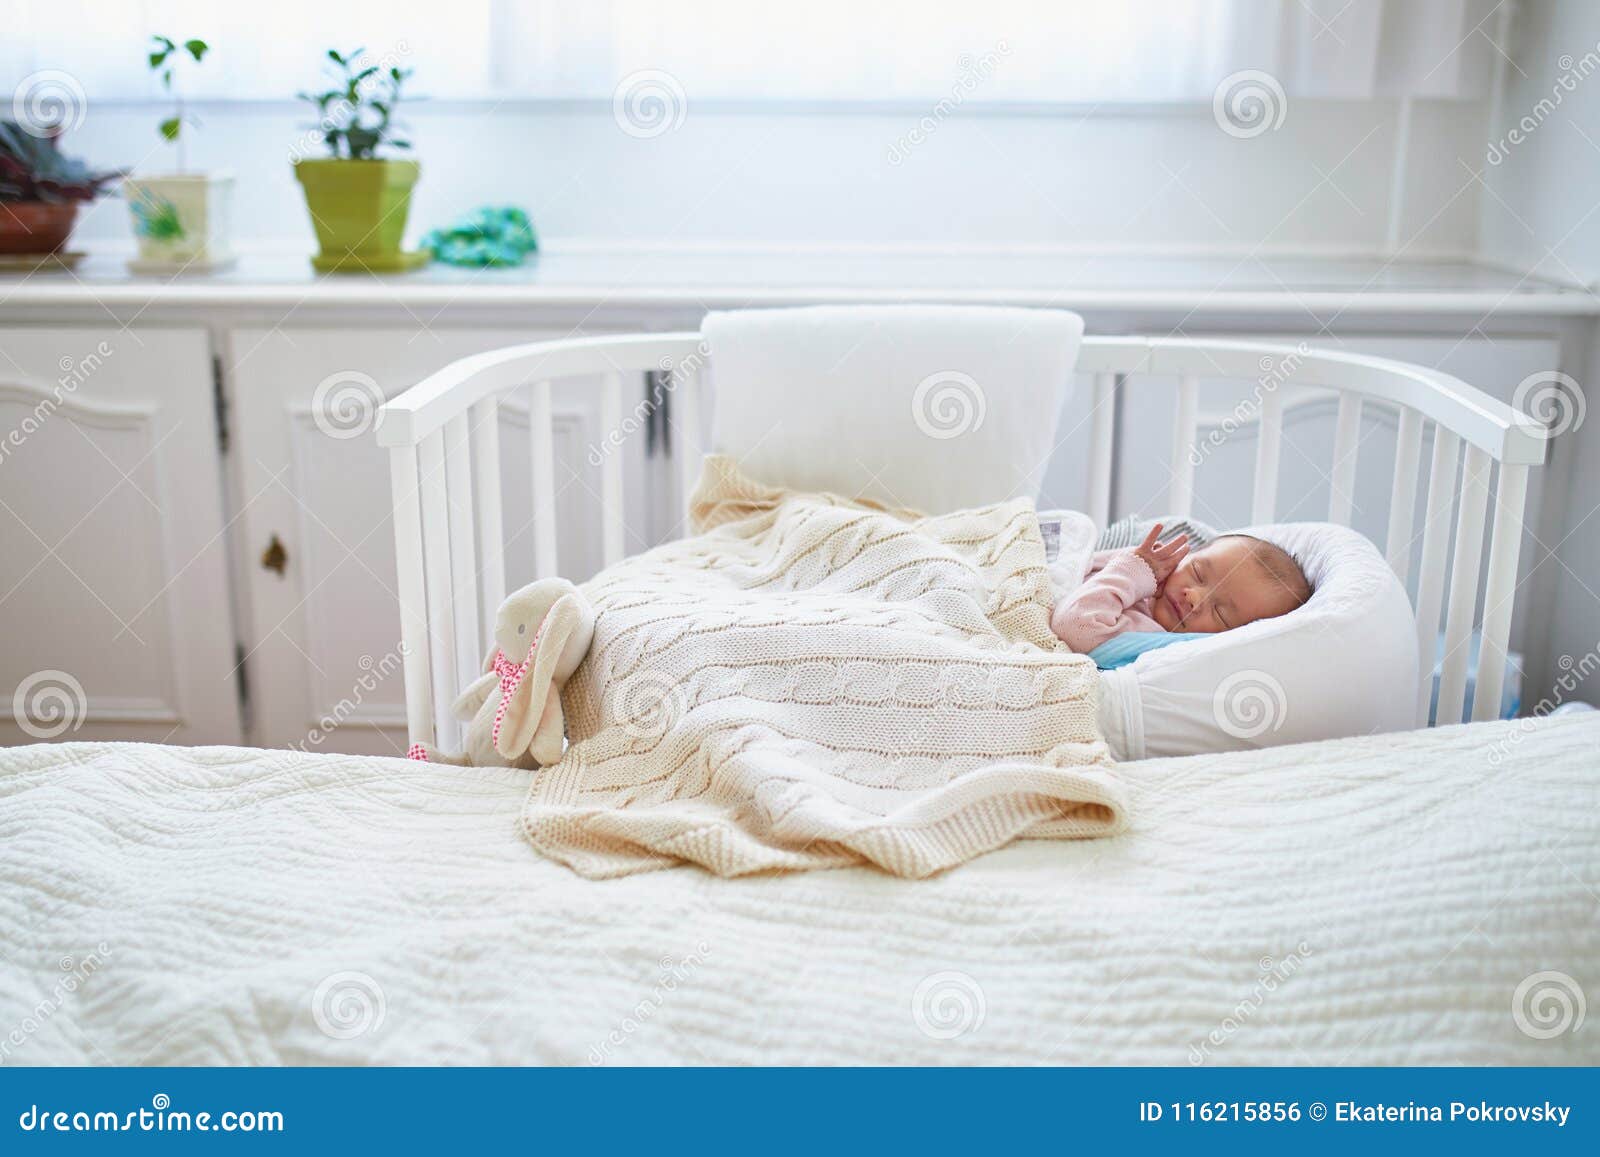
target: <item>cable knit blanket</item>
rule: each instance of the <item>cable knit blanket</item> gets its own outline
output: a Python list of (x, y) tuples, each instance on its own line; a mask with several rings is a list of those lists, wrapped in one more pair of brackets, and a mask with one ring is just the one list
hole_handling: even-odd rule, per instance
[(593, 646), (563, 694), (571, 742), (562, 762), (537, 774), (522, 816), (526, 834), (541, 852), (590, 877), (617, 876), (690, 861), (725, 876), (870, 863), (898, 876), (926, 877), (1018, 838), (1075, 838), (1114, 834), (1124, 824), (1124, 803), (1096, 722), (1097, 673), (1088, 658), (1067, 652), (1048, 629), (1050, 596), (1036, 514), (1028, 499), (929, 518), (826, 495), (796, 494), (755, 483), (724, 458), (711, 457), (693, 500), (694, 525), (701, 533), (608, 568), (584, 588), (599, 612)]

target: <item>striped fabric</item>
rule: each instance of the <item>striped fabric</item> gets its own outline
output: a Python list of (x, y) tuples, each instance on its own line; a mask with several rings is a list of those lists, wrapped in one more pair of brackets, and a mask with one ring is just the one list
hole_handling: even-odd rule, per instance
[(1116, 521), (1101, 532), (1096, 544), (1096, 551), (1133, 548), (1138, 545), (1153, 526), (1159, 523), (1165, 528), (1160, 540), (1165, 543), (1180, 534), (1187, 534), (1192, 548), (1201, 549), (1219, 536), (1219, 532), (1206, 524), (1179, 517), (1149, 518), (1133, 515)]

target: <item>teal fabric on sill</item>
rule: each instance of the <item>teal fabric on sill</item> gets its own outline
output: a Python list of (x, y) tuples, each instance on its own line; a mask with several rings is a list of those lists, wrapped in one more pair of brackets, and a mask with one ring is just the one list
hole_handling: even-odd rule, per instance
[(459, 219), (446, 229), (429, 231), (420, 241), (421, 248), (431, 253), (436, 260), (449, 265), (475, 267), (506, 267), (520, 265), (528, 254), (538, 252), (538, 239), (526, 211), (510, 206), (481, 208)]

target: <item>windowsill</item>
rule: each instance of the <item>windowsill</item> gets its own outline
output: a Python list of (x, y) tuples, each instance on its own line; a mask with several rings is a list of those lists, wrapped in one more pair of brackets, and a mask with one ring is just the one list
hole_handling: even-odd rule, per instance
[(1088, 309), (1130, 309), (1252, 313), (1305, 311), (1465, 313), (1511, 315), (1600, 315), (1600, 294), (1469, 260), (1391, 260), (1363, 257), (1101, 254), (1026, 251), (946, 252), (748, 248), (661, 249), (648, 246), (582, 250), (575, 246), (548, 252), (512, 269), (461, 269), (435, 265), (414, 273), (384, 276), (314, 274), (304, 254), (248, 254), (226, 273), (166, 278), (129, 274), (123, 254), (92, 252), (76, 270), (0, 276), (0, 310), (22, 306), (265, 307), (314, 305), (364, 307), (672, 306), (693, 309), (828, 302), (921, 301), (1012, 304)]

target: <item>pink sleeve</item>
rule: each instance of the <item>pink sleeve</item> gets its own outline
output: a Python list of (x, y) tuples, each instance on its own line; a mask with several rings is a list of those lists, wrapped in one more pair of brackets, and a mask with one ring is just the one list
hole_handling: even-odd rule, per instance
[(1099, 571), (1087, 577), (1077, 590), (1056, 604), (1051, 617), (1051, 630), (1075, 652), (1085, 653), (1102, 643), (1135, 627), (1128, 612), (1133, 605), (1156, 594), (1156, 581), (1149, 565), (1132, 551), (1122, 551), (1113, 556)]

